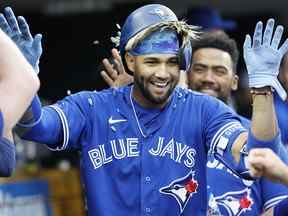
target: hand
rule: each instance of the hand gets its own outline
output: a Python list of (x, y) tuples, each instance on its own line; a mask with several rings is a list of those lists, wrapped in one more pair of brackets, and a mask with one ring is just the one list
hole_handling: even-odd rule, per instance
[(265, 148), (260, 148), (256, 149), (251, 149), (248, 156), (248, 160), (249, 168), (251, 176), (255, 177), (259, 177), (264, 176), (273, 181), (287, 184), (288, 180), (288, 167), (281, 160), (271, 149)]
[(34, 38), (32, 36), (29, 29), (29, 26), (24, 18), (25, 17), (19, 16), (17, 20), (10, 6), (4, 9), (4, 15), (0, 13), (0, 28), (13, 40), (27, 60), (32, 66), (36, 72), (37, 73), (39, 73), (39, 60), (41, 56), (42, 52), (42, 46), (41, 42), (42, 36), (41, 34), (36, 34)]
[(287, 52), (288, 48), (288, 40), (286, 40), (280, 48), (278, 48), (283, 32), (283, 26), (278, 25), (273, 36), (274, 19), (270, 19), (268, 20), (263, 36), (263, 23), (259, 21), (256, 25), (255, 30), (253, 37), (253, 44), (251, 44), (251, 37), (247, 34), (245, 40), (243, 47), (244, 57), (247, 68), (250, 88), (260, 88), (266, 86), (270, 86), (274, 88), (284, 101), (287, 96), (285, 91), (279, 82), (277, 78), (279, 72), (279, 68), (282, 57)]
[(133, 76), (130, 75), (126, 72), (124, 67), (122, 61), (121, 57), (118, 52), (117, 49), (113, 48), (111, 51), (113, 57), (114, 63), (114, 65), (111, 64), (108, 59), (103, 59), (103, 64), (106, 70), (101, 71), (101, 75), (105, 82), (111, 87), (115, 88), (130, 84), (131, 83), (134, 81)]

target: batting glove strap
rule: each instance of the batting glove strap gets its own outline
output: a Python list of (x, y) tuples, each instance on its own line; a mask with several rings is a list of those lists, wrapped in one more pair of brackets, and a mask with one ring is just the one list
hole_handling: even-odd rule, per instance
[(270, 74), (264, 73), (258, 73), (260, 72), (256, 73), (248, 74), (249, 82), (249, 87), (252, 88), (261, 88), (266, 86), (270, 86), (271, 87), (275, 90), (282, 100), (284, 100), (287, 98), (287, 94), (286, 92), (278, 80), (277, 77)]

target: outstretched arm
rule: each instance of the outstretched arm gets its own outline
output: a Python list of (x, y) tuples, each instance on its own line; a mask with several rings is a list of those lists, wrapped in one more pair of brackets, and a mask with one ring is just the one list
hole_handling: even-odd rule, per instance
[[(33, 38), (30, 32), (29, 27), (24, 17), (20, 17), (16, 18), (11, 8), (8, 7), (4, 9), (4, 14), (0, 14), (0, 27), (15, 43), (22, 53), (26, 59), (34, 69), (34, 75), (36, 78), (39, 71), (39, 60), (41, 56), (42, 52), (42, 46), (41, 41), (42, 35), (38, 34)], [(52, 141), (57, 137), (61, 137), (61, 129), (58, 117), (54, 112), (47, 112), (49, 113), (42, 118), (42, 109), (40, 101), (37, 95), (35, 95), (31, 103), (29, 99), (29, 105), (30, 105), (20, 120), (17, 125), (16, 132), (23, 138), (29, 132), (34, 129), (35, 136), (39, 136), (44, 133), (46, 138), (53, 138)], [(51, 132), (51, 128), (59, 128), (59, 136), (55, 135), (55, 131)], [(29, 81), (25, 83), (29, 85)], [(39, 131), (37, 134), (35, 131)], [(14, 65), (17, 67), (17, 64)]]
[(39, 87), (39, 81), (37, 75), (33, 71), (33, 69), (30, 65), (25, 59), (19, 50), (11, 40), (7, 36), (4, 32), (0, 30), (0, 95), (1, 100), (0, 104), (0, 108), (3, 115), (4, 123), (4, 128), (3, 133), (4, 137), (11, 139), (11, 130), (15, 125), (30, 104), (32, 99), (36, 93)]
[[(39, 60), (41, 56), (42, 52), (42, 45), (41, 43), (42, 35), (38, 34), (33, 38), (30, 32), (29, 27), (24, 17), (19, 16), (17, 20), (11, 8), (7, 6), (4, 10), (4, 14), (0, 14), (0, 27), (14, 42), (20, 50), (26, 59), (34, 69), (34, 75), (37, 76), (39, 69)], [(31, 112), (31, 108), (34, 104), (34, 106), (40, 106), (39, 111), (41, 107), (37, 94), (33, 99), (32, 104), (29, 108), (25, 113), (22, 119), (26, 121), (30, 120), (31, 121), (36, 118), (41, 116), (38, 112), (36, 117), (35, 113)]]
[(283, 45), (278, 48), (283, 32), (283, 26), (278, 25), (274, 32), (274, 20), (270, 18), (267, 22), (266, 27), (263, 34), (263, 22), (257, 22), (252, 42), (248, 34), (244, 43), (244, 57), (248, 72), (249, 84), (251, 91), (253, 103), (253, 108), (251, 128), (248, 138), (247, 151), (254, 147), (267, 147), (272, 149), (277, 152), (279, 144), (279, 135), (276, 115), (275, 112), (272, 91), (275, 90), (284, 100), (286, 97), (286, 93), (277, 79), (281, 59), (288, 49), (288, 41), (286, 40)]
[[(232, 166), (231, 168), (243, 177), (246, 178), (250, 178), (246, 162), (248, 153), (253, 148), (269, 148), (278, 153), (281, 144), (280, 135), (278, 131), (277, 119), (275, 113), (272, 91), (277, 91), (277, 93), (285, 99), (286, 95), (277, 79), (281, 58), (288, 49), (288, 41), (278, 48), (282, 36), (283, 30), (283, 26), (277, 26), (274, 33), (274, 19), (269, 19), (264, 31), (262, 22), (258, 22), (256, 26), (252, 41), (248, 34), (244, 43), (244, 57), (247, 68), (249, 81), (249, 86), (251, 90), (253, 101), (253, 110), (251, 126), (249, 132), (241, 132), (235, 128), (239, 127), (236, 125), (228, 129), (231, 131), (224, 132), (222, 137), (214, 144), (214, 152), (216, 146), (216, 157), (221, 160)], [(234, 138), (228, 135), (228, 134), (235, 134)], [(236, 137), (236, 133), (240, 133)]]
[(12, 129), (30, 104), (39, 87), (39, 82), (38, 78), (29, 64), (16, 46), (4, 32), (0, 28), (0, 99), (1, 97), (0, 106), (0, 113), (1, 117), (0, 126), (0, 177), (6, 177), (11, 175), (14, 169), (16, 161), (15, 154), (15, 147), (12, 136)]

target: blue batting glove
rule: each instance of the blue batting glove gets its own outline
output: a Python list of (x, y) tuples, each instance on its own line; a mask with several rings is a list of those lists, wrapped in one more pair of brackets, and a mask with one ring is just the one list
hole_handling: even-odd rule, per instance
[(39, 71), (39, 60), (41, 56), (42, 52), (42, 46), (41, 42), (42, 36), (41, 34), (36, 34), (34, 38), (32, 36), (29, 29), (29, 26), (24, 18), (25, 17), (19, 16), (17, 20), (10, 6), (4, 9), (4, 15), (0, 13), (0, 28), (13, 40), (27, 60), (32, 66), (38, 75)]
[(268, 20), (263, 36), (263, 23), (259, 21), (256, 25), (255, 30), (253, 37), (253, 45), (251, 42), (251, 37), (247, 34), (245, 40), (243, 47), (244, 57), (248, 73), (249, 83), (249, 88), (260, 88), (265, 86), (269, 86), (273, 87), (282, 99), (282, 101), (286, 99), (287, 95), (284, 89), (281, 85), (277, 78), (279, 72), (279, 68), (282, 57), (287, 52), (288, 48), (288, 38), (279, 49), (278, 47), (283, 33), (283, 26), (278, 25), (273, 36), (274, 19), (270, 19)]

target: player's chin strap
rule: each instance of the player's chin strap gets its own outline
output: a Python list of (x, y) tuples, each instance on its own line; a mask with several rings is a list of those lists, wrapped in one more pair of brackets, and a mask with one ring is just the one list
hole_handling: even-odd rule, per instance
[(246, 146), (245, 144), (240, 152), (240, 158), (239, 163), (236, 162), (231, 152), (235, 139), (231, 139), (225, 147), (218, 142), (214, 151), (215, 158), (220, 161), (227, 167), (235, 174), (241, 178), (249, 180), (255, 180), (254, 178), (250, 176), (250, 174), (248, 166), (247, 158), (249, 150), (253, 148), (269, 148), (275, 152), (277, 155), (279, 152), (280, 147), (281, 143), (281, 139), (280, 134), (279, 132), (273, 139), (265, 141), (257, 139), (252, 133), (250, 130), (249, 133)]

